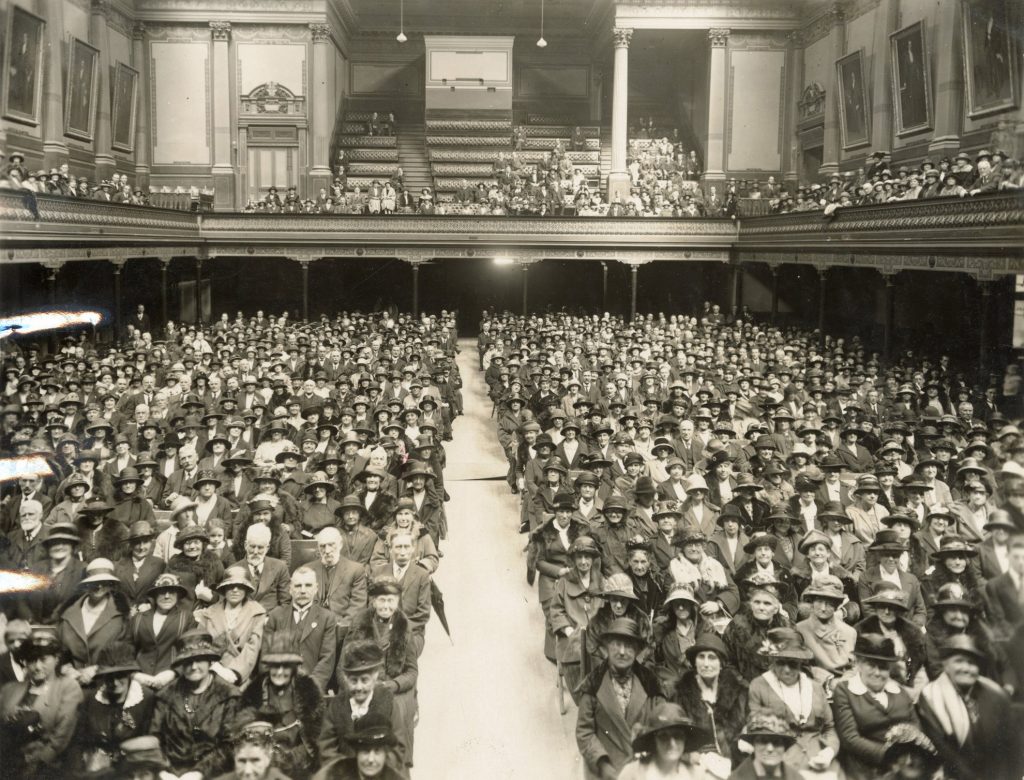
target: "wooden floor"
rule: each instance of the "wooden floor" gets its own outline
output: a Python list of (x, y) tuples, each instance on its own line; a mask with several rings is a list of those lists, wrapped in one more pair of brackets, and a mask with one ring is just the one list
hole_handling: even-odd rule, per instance
[(518, 497), (511, 495), (504, 480), (506, 465), (494, 433), (491, 407), (479, 368), (474, 341), (462, 340), (458, 362), (464, 381), (465, 415), (454, 422), (455, 442), (446, 443), (449, 534), (436, 580), (444, 594), (452, 637), (450, 642), (435, 616), (428, 625), (426, 646), (420, 661), (419, 693), (420, 719), (416, 732), (413, 777), (417, 780), (486, 778), (490, 780), (579, 778), (583, 774), (574, 741), (575, 711), (570, 701), (567, 715), (559, 715), (554, 667), (543, 658), (543, 620), (535, 590), (525, 583), (524, 536), (518, 534)]

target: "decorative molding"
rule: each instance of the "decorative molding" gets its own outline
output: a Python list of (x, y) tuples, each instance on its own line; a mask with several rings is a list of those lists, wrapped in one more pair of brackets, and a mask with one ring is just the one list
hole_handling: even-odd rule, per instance
[(829, 35), (834, 28), (841, 24), (844, 18), (843, 10), (838, 4), (834, 4), (821, 14), (813, 19), (799, 31), (800, 37), (805, 48), (806, 47)]
[[(727, 31), (728, 43), (731, 50), (783, 50), (787, 48), (787, 35), (782, 33), (764, 32), (747, 32)], [(712, 31), (709, 31), (709, 38)]]
[(817, 82), (813, 82), (804, 88), (798, 103), (799, 116), (800, 122), (824, 116), (826, 100), (826, 90)]
[(231, 22), (227, 21), (210, 21), (209, 24), (213, 41), (222, 41), (226, 42), (230, 40), (231, 26)]
[(330, 40), (332, 31), (330, 25), (326, 23), (311, 23), (308, 25), (311, 37), (311, 38), (314, 43), (321, 42), (326, 42)]
[(633, 32), (633, 28), (623, 28), (615, 27), (612, 32), (614, 48), (624, 48), (628, 49), (630, 45)]
[(310, 37), (309, 28), (294, 24), (261, 24), (259, 25), (246, 25), (234, 27), (231, 32), (232, 39), (236, 42), (299, 43), (307, 43)]
[(842, 8), (843, 15), (846, 21), (851, 21), (877, 8), (880, 4), (881, 0), (846, 0), (845, 4)]
[(707, 35), (710, 42), (711, 48), (723, 48), (727, 46), (730, 34), (730, 30), (725, 28), (712, 28), (707, 31)]
[(133, 34), (134, 21), (114, 5), (108, 6), (107, 21), (108, 26), (126, 37), (131, 38)]
[(280, 115), (293, 114), (302, 114), (304, 109), (304, 98), (297, 96), (289, 89), (275, 82), (269, 81), (256, 87), (246, 95), (240, 98), (243, 113), (252, 114)]
[(132, 32), (132, 40), (145, 40), (147, 29), (145, 23), (141, 22), (137, 22), (133, 25)]

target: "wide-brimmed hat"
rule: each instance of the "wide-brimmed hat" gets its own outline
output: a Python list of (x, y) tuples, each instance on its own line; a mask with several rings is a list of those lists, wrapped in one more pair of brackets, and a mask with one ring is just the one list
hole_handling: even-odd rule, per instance
[(390, 720), (381, 714), (372, 712), (359, 719), (358, 728), (346, 737), (346, 742), (357, 750), (361, 749), (387, 747), (395, 744), (396, 740)]
[(862, 603), (866, 606), (871, 606), (876, 607), (887, 606), (905, 612), (909, 609), (909, 598), (907, 594), (901, 590), (897, 589), (892, 583), (882, 581), (877, 583), (873, 594), (863, 599)]
[[(898, 757), (908, 753), (915, 753), (919, 755), (930, 769), (934, 770), (940, 762), (936, 749), (932, 741), (916, 726), (910, 723), (899, 723), (890, 727), (884, 735), (884, 750), (882, 760), (882, 767), (890, 767)], [(931, 772), (926, 772), (925, 777), (930, 776)]]
[(643, 641), (638, 624), (634, 619), (626, 617), (621, 617), (613, 620), (601, 634), (600, 638), (602, 642), (612, 638), (626, 638), (638, 644)]
[(988, 520), (983, 526), (983, 531), (1006, 530), (1013, 534), (1020, 533), (1020, 529), (1010, 518), (1009, 514), (1004, 510), (997, 510), (990, 514)]
[(814, 579), (805, 589), (800, 598), (805, 601), (811, 601), (815, 599), (824, 599), (839, 603), (841, 603), (846, 600), (846, 595), (841, 580), (833, 575), (827, 575)]
[(602, 590), (600, 595), (605, 598), (615, 597), (638, 601), (638, 599), (635, 593), (633, 583), (629, 576), (625, 573), (617, 572), (605, 578), (603, 584)]
[(111, 511), (115, 508), (97, 495), (86, 501), (79, 509), (79, 514), (94, 515), (101, 515)]
[(950, 557), (962, 557), (969, 558), (977, 556), (978, 553), (974, 546), (961, 537), (957, 536), (944, 536), (940, 543), (940, 548), (931, 554), (930, 558), (937, 561)]
[(51, 526), (45, 537), (42, 539), (42, 543), (46, 545), (54, 543), (69, 543), (77, 545), (81, 543), (81, 538), (75, 525), (71, 523), (58, 523)]
[(874, 540), (868, 548), (869, 551), (891, 553), (898, 555), (907, 550), (909, 546), (900, 539), (898, 532), (890, 529), (886, 529), (878, 531)]
[(898, 523), (903, 523), (910, 526), (915, 531), (921, 527), (921, 523), (916, 514), (913, 513), (903, 507), (895, 507), (889, 515), (881, 519), (881, 524), (889, 528)]
[(803, 637), (795, 628), (784, 627), (770, 629), (767, 633), (767, 641), (763, 651), (771, 660), (789, 660), (803, 662), (813, 659), (813, 652), (806, 647)]
[(151, 539), (156, 536), (156, 532), (148, 521), (142, 520), (136, 520), (130, 527), (128, 535), (125, 541), (129, 543), (145, 539)]
[(822, 507), (817, 515), (819, 520), (829, 519), (835, 520), (847, 524), (852, 523), (852, 520), (847, 514), (841, 502), (837, 501), (828, 501)]
[(216, 586), (216, 591), (222, 591), (231, 587), (241, 587), (247, 590), (250, 594), (254, 593), (256, 589), (250, 577), (247, 569), (241, 566), (233, 566), (228, 568), (223, 579)]
[(153, 583), (147, 590), (146, 595), (151, 596), (161, 591), (168, 590), (176, 591), (181, 598), (187, 598), (190, 594), (188, 589), (181, 582), (178, 576), (172, 573), (164, 573), (157, 576)]
[(188, 499), (183, 496), (180, 496), (174, 500), (170, 507), (170, 519), (172, 523), (180, 515), (184, 512), (198, 507), (197, 503)]
[(554, 470), (562, 474), (566, 474), (568, 470), (559, 458), (553, 457), (544, 462), (542, 469), (543, 472)]
[(857, 636), (853, 652), (855, 656), (884, 662), (893, 663), (899, 660), (896, 652), (895, 645), (892, 639), (879, 634), (869, 633), (861, 633)]
[(121, 581), (114, 573), (114, 566), (113, 562), (105, 558), (95, 558), (86, 565), (86, 576), (81, 580), (80, 585), (105, 584), (120, 585)]
[(752, 535), (748, 541), (743, 545), (743, 551), (749, 555), (753, 554), (758, 547), (767, 546), (774, 552), (777, 548), (779, 540), (775, 535), (765, 532), (760, 532)]
[(668, 607), (676, 602), (683, 601), (687, 602), (696, 607), (700, 605), (696, 597), (692, 585), (688, 583), (675, 583), (670, 590), (663, 603), (663, 607)]
[(932, 609), (951, 608), (963, 609), (972, 613), (976, 606), (970, 600), (963, 586), (956, 582), (949, 582), (942, 585), (937, 591), (936, 598), (932, 605)]
[(657, 503), (652, 514), (652, 518), (656, 520), (662, 517), (674, 517), (678, 518), (682, 516), (682, 513), (677, 502), (673, 501), (662, 501)]
[(138, 484), (142, 484), (144, 481), (139, 474), (136, 468), (132, 466), (130, 466), (121, 470), (119, 474), (114, 480), (115, 485), (119, 485), (131, 482)]
[(856, 484), (852, 491), (853, 495), (866, 492), (870, 492), (881, 493), (881, 486), (877, 478), (874, 474), (865, 474), (858, 477)]
[(356, 494), (351, 494), (344, 497), (334, 512), (335, 516), (340, 518), (346, 510), (355, 509), (360, 512), (360, 516), (363, 517), (367, 515), (367, 511), (365, 506)]
[(340, 666), (341, 670), (346, 673), (355, 674), (374, 670), (382, 666), (385, 660), (383, 652), (375, 640), (351, 639), (345, 643)]
[(583, 535), (578, 537), (571, 543), (567, 552), (568, 556), (574, 556), (580, 554), (585, 554), (594, 557), (601, 557), (600, 549), (595, 540), (591, 536)]
[(297, 666), (303, 664), (303, 658), (295, 649), (290, 637), (287, 632), (275, 632), (271, 637), (268, 644), (261, 654), (261, 663), (266, 666), (286, 664)]
[(955, 655), (968, 655), (983, 665), (988, 662), (989, 656), (978, 646), (974, 637), (968, 634), (955, 634), (947, 638), (939, 648), (939, 654), (942, 659)]
[(729, 653), (723, 641), (718, 635), (710, 633), (705, 633), (698, 636), (690, 647), (685, 651), (685, 655), (691, 666), (693, 666), (697, 655), (702, 652), (714, 652), (718, 655), (724, 667), (728, 662), (729, 658)]
[(159, 737), (152, 735), (145, 735), (131, 738), (122, 742), (120, 748), (122, 758), (118, 765), (118, 769), (135, 769), (168, 770), (170, 766), (161, 748)]
[(193, 482), (193, 487), (198, 487), (203, 484), (213, 484), (219, 487), (222, 483), (213, 470), (200, 470)]
[(180, 664), (195, 660), (219, 661), (221, 656), (213, 643), (212, 636), (207, 632), (199, 628), (184, 632), (175, 646), (172, 658), (172, 667)]
[(134, 646), (128, 642), (120, 641), (113, 641), (104, 646), (97, 655), (97, 669), (95, 673), (95, 678), (111, 675), (127, 675), (140, 671), (140, 667), (136, 659)]
[(788, 747), (796, 742), (796, 737), (788, 722), (777, 715), (767, 712), (755, 712), (749, 716), (740, 736), (749, 741), (755, 741), (759, 738), (770, 738), (781, 741)]
[(657, 734), (666, 731), (682, 731), (684, 735), (684, 751), (690, 752), (702, 746), (708, 738), (707, 732), (696, 724), (685, 712), (681, 706), (673, 702), (661, 702), (652, 709), (632, 741), (633, 750), (638, 753), (653, 753), (655, 749), (655, 739)]
[(181, 549), (185, 542), (192, 540), (200, 540), (205, 544), (209, 544), (209, 535), (205, 528), (196, 524), (192, 524), (183, 529), (177, 534), (174, 542), (175, 546)]

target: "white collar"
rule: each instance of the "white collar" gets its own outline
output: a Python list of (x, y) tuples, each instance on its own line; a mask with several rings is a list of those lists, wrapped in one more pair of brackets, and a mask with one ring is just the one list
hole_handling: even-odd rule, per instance
[[(852, 694), (862, 696), (870, 693), (869, 692), (858, 672), (848, 680), (848, 686), (849, 690)], [(895, 680), (889, 679), (883, 688), (883, 692), (894, 695), (901, 692), (901, 687)]]
[[(125, 701), (122, 706), (122, 709), (128, 709), (138, 704), (143, 701), (144, 697), (143, 689), (140, 683), (131, 679)], [(105, 695), (105, 690), (102, 686), (97, 692), (95, 696), (96, 700), (104, 704), (111, 704)]]

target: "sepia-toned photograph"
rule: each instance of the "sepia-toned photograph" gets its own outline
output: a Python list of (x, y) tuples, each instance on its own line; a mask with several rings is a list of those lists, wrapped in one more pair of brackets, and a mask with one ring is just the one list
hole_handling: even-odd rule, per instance
[(2, 88), (0, 119), (0, 780), (1024, 780), (1024, 109), (1019, 100), (1024, 3), (999, 0), (0, 0)]
[(4, 93), (3, 104), (3, 114), (6, 118), (34, 125), (38, 124), (40, 100), (43, 80), (42, 75), (43, 36), (45, 28), (45, 21), (15, 4), (8, 7), (8, 24), (6, 32), (3, 62), (4, 71), (3, 84)]

